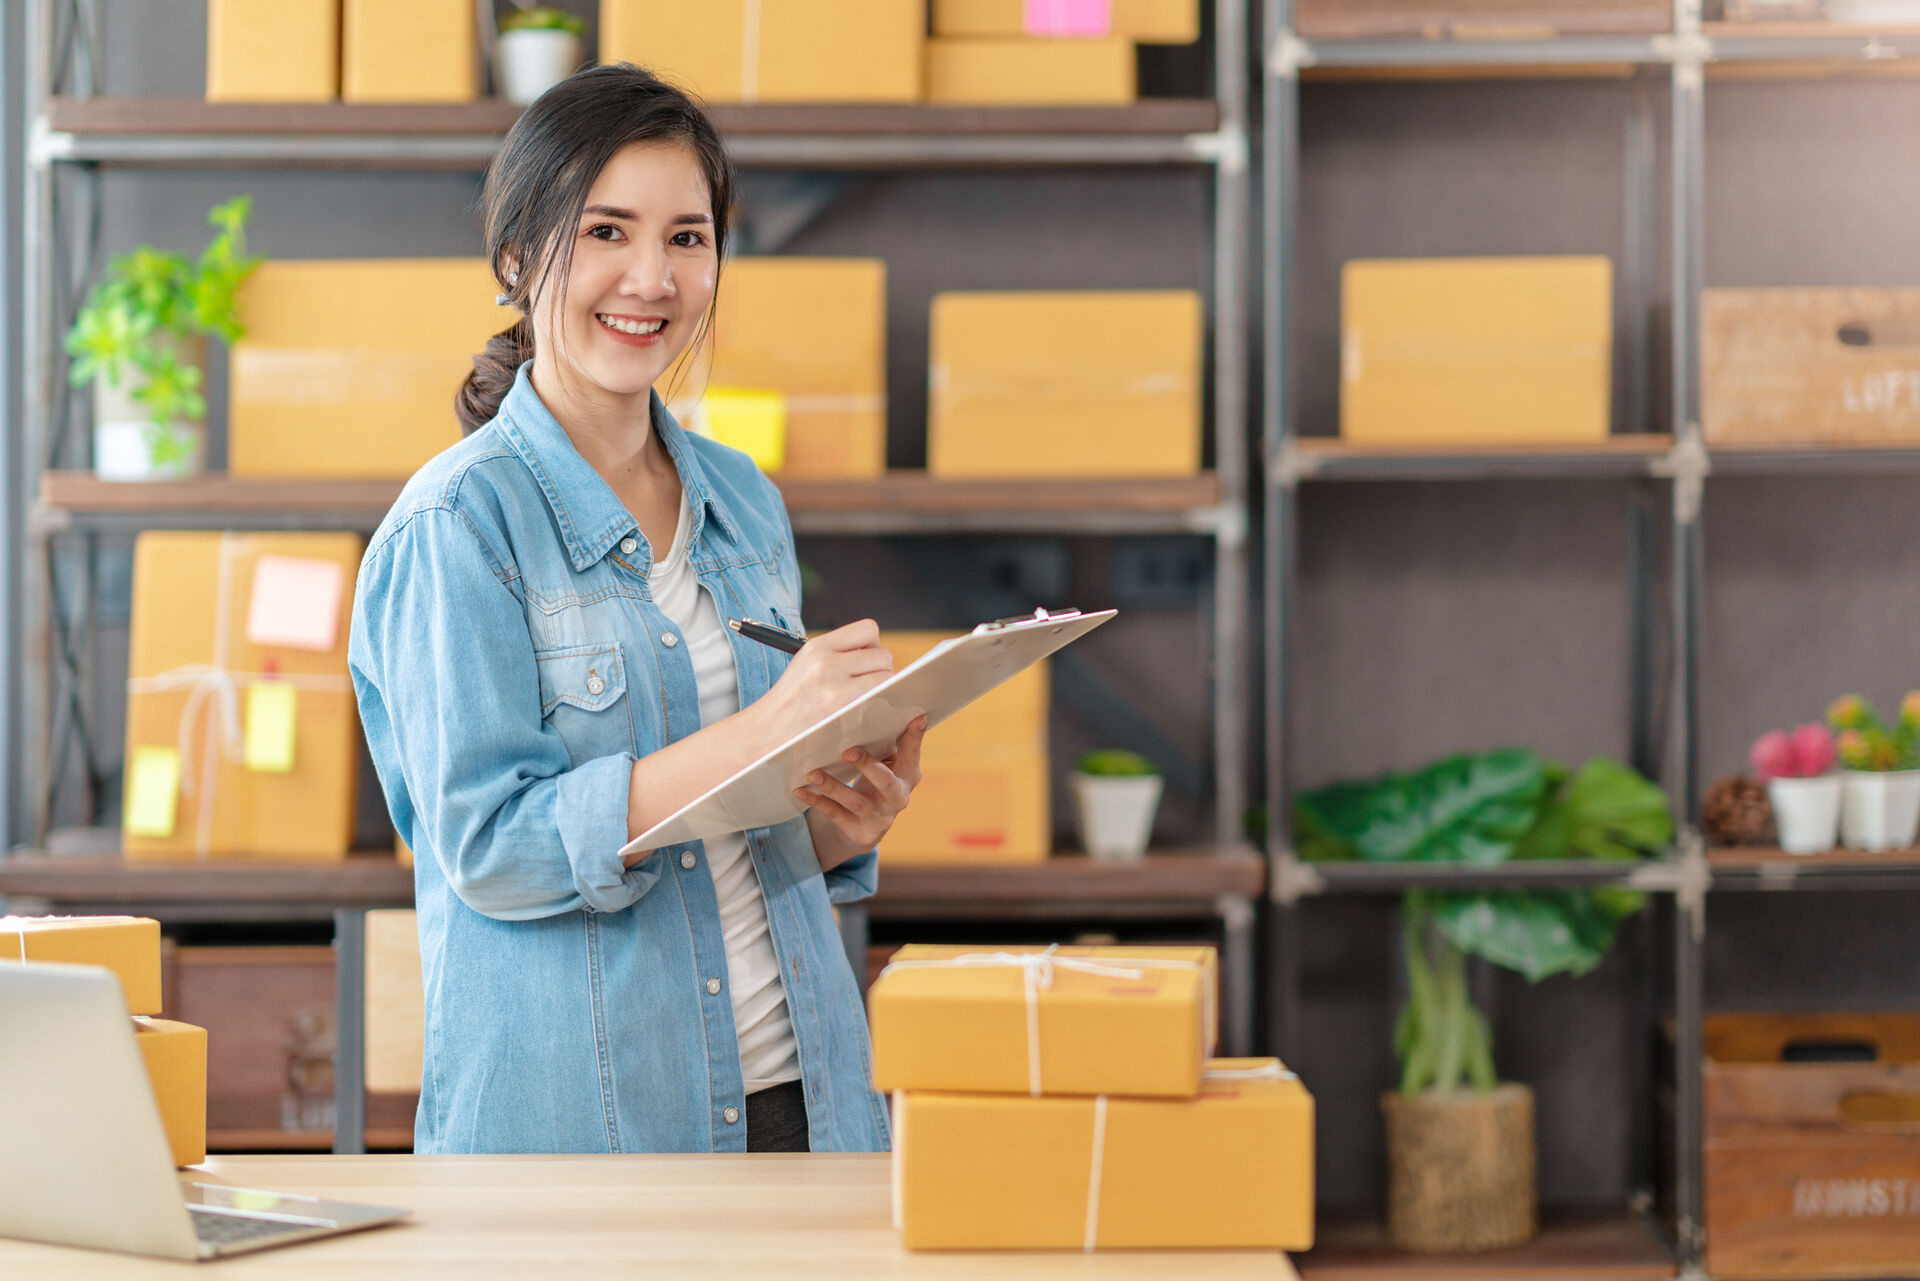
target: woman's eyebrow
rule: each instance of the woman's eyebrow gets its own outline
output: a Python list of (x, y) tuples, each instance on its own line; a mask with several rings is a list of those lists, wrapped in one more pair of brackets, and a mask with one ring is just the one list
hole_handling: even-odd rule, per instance
[[(583, 214), (613, 218), (631, 221), (640, 221), (639, 215), (627, 209), (606, 205), (591, 205), (583, 208)], [(671, 219), (671, 225), (705, 225), (713, 223), (710, 214), (683, 214)]]

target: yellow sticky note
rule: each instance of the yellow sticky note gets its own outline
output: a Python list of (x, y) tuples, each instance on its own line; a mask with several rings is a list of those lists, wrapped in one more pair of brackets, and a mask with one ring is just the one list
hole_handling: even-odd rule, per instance
[(788, 410), (786, 396), (778, 391), (724, 387), (709, 387), (703, 399), (708, 434), (718, 442), (745, 452), (763, 472), (777, 472), (784, 466)]
[(244, 763), (248, 770), (283, 773), (290, 772), (294, 765), (296, 714), (296, 691), (293, 685), (280, 681), (263, 681), (248, 685), (245, 708)]
[(180, 760), (177, 747), (137, 746), (127, 766), (124, 828), (129, 834), (157, 838), (170, 837), (175, 831), (180, 780)]

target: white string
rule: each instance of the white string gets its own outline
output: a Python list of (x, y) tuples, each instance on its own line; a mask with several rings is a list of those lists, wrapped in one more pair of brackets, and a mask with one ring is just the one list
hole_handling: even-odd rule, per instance
[(1095, 1100), (1093, 1131), (1083, 1250), (1091, 1253), (1096, 1247), (1098, 1230), (1107, 1118), (1107, 1095), (1098, 1095)]
[(1281, 1067), (1277, 1060), (1270, 1060), (1257, 1067), (1247, 1068), (1230, 1068), (1208, 1067), (1203, 1073), (1203, 1079), (1210, 1080), (1297, 1080), (1297, 1074)]
[(904, 1231), (904, 1206), (906, 1110), (906, 1099), (904, 1090), (895, 1090), (892, 1094), (892, 1132), (891, 1191), (893, 1227), (897, 1231)]
[(741, 101), (749, 103), (758, 101), (758, 76), (760, 60), (761, 26), (761, 0), (745, 0), (743, 16), (741, 87)]

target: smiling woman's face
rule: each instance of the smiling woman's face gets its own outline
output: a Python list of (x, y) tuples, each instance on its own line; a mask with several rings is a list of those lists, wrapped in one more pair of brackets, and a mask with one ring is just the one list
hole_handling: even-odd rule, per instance
[[(713, 298), (718, 270), (710, 192), (700, 165), (689, 149), (673, 144), (634, 144), (615, 154), (595, 180), (573, 234), (571, 269), (562, 291), (557, 280), (546, 282), (533, 315), (536, 381), (570, 399), (607, 404), (644, 396), (692, 342)], [(548, 262), (558, 264), (562, 247), (555, 245)]]

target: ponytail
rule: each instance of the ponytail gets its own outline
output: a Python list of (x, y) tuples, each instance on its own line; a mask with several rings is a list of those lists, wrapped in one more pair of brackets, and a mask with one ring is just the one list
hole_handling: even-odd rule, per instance
[(519, 368), (534, 356), (534, 336), (530, 320), (524, 314), (512, 327), (490, 339), (482, 352), (475, 356), (472, 370), (454, 396), (455, 408), (462, 436), (471, 435), (493, 419), (514, 382)]

